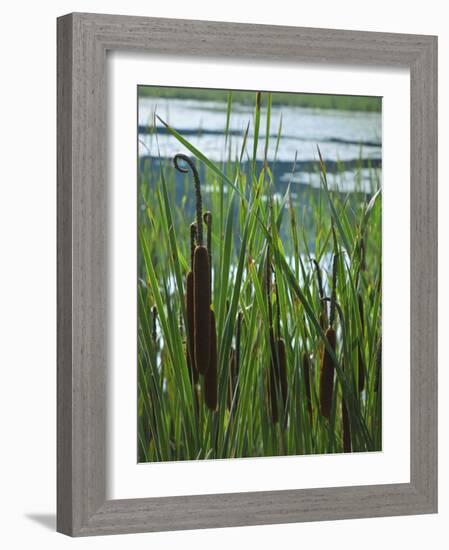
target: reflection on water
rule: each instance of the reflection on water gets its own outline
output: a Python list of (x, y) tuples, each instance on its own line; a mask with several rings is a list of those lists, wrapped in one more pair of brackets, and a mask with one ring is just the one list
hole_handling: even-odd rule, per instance
[[(314, 109), (290, 106), (272, 106), (267, 158), (269, 162), (277, 161), (291, 165), (297, 153), (300, 169), (302, 164), (306, 166), (317, 159), (316, 146), (318, 144), (325, 160), (334, 164), (338, 162), (353, 163), (359, 159), (372, 160), (377, 166), (381, 159), (381, 113), (352, 112)], [(156, 139), (154, 133), (148, 133), (148, 126), (152, 124), (154, 111), (187, 138), (196, 147), (212, 160), (218, 162), (228, 158), (230, 150), (233, 159), (239, 155), (242, 145), (244, 132), (248, 124), (253, 118), (253, 107), (234, 103), (229, 126), (230, 130), (227, 142), (223, 131), (226, 126), (226, 104), (222, 102), (206, 102), (197, 100), (156, 98), (149, 97), (139, 99), (139, 155), (157, 154)], [(157, 138), (161, 156), (170, 157), (179, 152), (179, 142), (165, 131), (161, 124), (157, 122)], [(266, 111), (262, 109), (257, 159), (263, 162), (266, 136)], [(282, 115), (282, 137), (276, 153), (277, 133)], [(253, 151), (252, 123), (247, 142), (247, 151)]]
[[(317, 199), (321, 185), (317, 148), (318, 144), (325, 162), (329, 189), (346, 194), (350, 193), (354, 201), (360, 201), (360, 192), (364, 201), (380, 187), (380, 171), (382, 160), (382, 113), (326, 110), (281, 105), (272, 107), (268, 145), (266, 149), (266, 109), (262, 109), (257, 154), (257, 171), (262, 170), (265, 154), (273, 176), (275, 196), (282, 200), (289, 189), (293, 206), (300, 207), (297, 219), (310, 239), (309, 244), (313, 252), (314, 226), (308, 211), (311, 199)], [(244, 134), (249, 125), (249, 132), (240, 169), (249, 175), (251, 170), (253, 143), (253, 106), (233, 103), (228, 135), (223, 132), (226, 127), (226, 102), (166, 98), (144, 97), (139, 99), (139, 143), (138, 148), (141, 171), (149, 176), (149, 181), (156, 181), (160, 173), (160, 163), (170, 163), (174, 155), (181, 152), (191, 155), (154, 117), (155, 112), (179, 132), (212, 161), (217, 163), (240, 158)], [(175, 171), (174, 199), (182, 208), (188, 219), (194, 217), (194, 199), (187, 194), (185, 176)], [(204, 166), (198, 164), (205, 196), (213, 190), (213, 182), (205, 180)], [(282, 116), (282, 130), (279, 144), (277, 137)], [(289, 228), (283, 226), (280, 230), (282, 238)], [(228, 193), (229, 187), (223, 186), (223, 193)]]

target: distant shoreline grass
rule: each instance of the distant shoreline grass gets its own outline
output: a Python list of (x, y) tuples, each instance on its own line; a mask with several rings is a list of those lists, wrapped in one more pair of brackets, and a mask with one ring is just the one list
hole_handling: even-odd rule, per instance
[[(283, 105), (310, 108), (370, 112), (381, 112), (382, 97), (364, 96), (336, 95), (277, 92), (272, 92), (272, 105)], [(229, 94), (228, 90), (205, 89), (173, 87), (139, 86), (138, 91), (139, 97), (156, 97), (186, 99), (193, 99), (207, 101), (228, 101)], [(254, 105), (255, 91), (232, 91), (232, 102), (248, 105)], [(262, 92), (262, 105), (267, 95)]]

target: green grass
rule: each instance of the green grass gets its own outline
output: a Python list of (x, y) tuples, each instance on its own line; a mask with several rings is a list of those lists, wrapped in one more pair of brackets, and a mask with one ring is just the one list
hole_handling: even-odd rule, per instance
[[(330, 95), (320, 94), (294, 93), (282, 92), (276, 92), (269, 94), (263, 94), (264, 102), (271, 94), (272, 105), (280, 105), (322, 109), (330, 109), (350, 111), (381, 112), (382, 98), (373, 96)], [(228, 90), (216, 90), (191, 88), (138, 86), (139, 97), (154, 97), (172, 99), (193, 99), (201, 101), (215, 101), (226, 102), (228, 97)], [(255, 92), (234, 90), (232, 94), (233, 102), (246, 105), (253, 105)]]
[[(292, 200), (288, 190), (284, 197), (271, 196), (275, 185), (268, 161), (261, 170), (254, 161), (258, 150), (265, 151), (269, 144), (258, 138), (260, 111), (256, 104), (252, 123), (255, 136), (253, 149), (223, 163), (213, 163), (171, 127), (167, 129), (179, 142), (179, 151), (190, 155), (199, 170), (202, 183), (203, 210), (212, 212), (212, 303), (217, 325), (218, 365), (218, 409), (212, 412), (204, 405), (204, 378), (200, 375), (198, 387), (191, 384), (186, 358), (186, 331), (185, 284), (190, 265), (190, 225), (194, 220), (187, 205), (194, 203), (194, 189), (191, 172), (182, 176), (182, 198), (176, 196), (174, 163), (161, 159), (160, 170), (142, 170), (139, 175), (138, 208), (138, 453), (140, 462), (333, 453), (343, 451), (342, 399), (347, 407), (353, 452), (381, 450), (381, 380), (379, 362), (381, 338), (381, 200), (378, 171), (371, 170), (372, 194), (354, 193), (345, 196), (328, 188), (324, 163), (319, 164), (322, 184), (320, 192), (309, 190), (300, 204)], [(285, 340), (288, 395), (285, 408), (278, 406), (279, 422), (273, 423), (269, 399), (270, 347), (270, 325), (276, 338)], [(330, 418), (320, 413), (320, 367), (325, 347), (331, 357), (335, 372)], [(337, 342), (335, 353), (326, 340), (322, 313), (329, 317), (331, 294), (337, 303), (335, 321)], [(309, 415), (302, 356), (305, 352), (310, 357), (310, 380), (311, 411)], [(238, 347), (239, 371), (230, 396), (231, 355)], [(314, 259), (319, 264), (326, 301), (321, 299)], [(267, 296), (266, 263), (268, 250), (273, 273)], [(360, 361), (364, 364), (365, 386), (362, 393), (358, 389)], [(276, 102), (265, 96), (265, 106)], [(333, 289), (333, 268), (335, 264), (336, 284)], [(233, 105), (229, 100), (227, 121)], [(278, 403), (283, 402), (277, 386)], [(282, 130), (277, 137), (282, 147)]]

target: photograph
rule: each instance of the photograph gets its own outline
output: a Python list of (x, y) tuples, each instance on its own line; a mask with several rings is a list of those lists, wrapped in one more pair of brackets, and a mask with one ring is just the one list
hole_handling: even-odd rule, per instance
[(382, 451), (382, 97), (279, 92), (275, 90), (233, 90), (142, 86), (137, 86), (137, 292), (137, 459), (139, 463)]

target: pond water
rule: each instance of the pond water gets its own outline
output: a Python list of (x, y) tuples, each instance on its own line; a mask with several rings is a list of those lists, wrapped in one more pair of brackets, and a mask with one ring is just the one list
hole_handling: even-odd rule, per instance
[[(274, 170), (276, 181), (286, 183), (291, 181), (300, 185), (319, 187), (319, 176), (317, 172), (317, 144), (326, 163), (330, 186), (343, 192), (351, 191), (356, 188), (368, 193), (373, 192), (372, 169), (381, 167), (382, 113), (372, 113), (314, 109), (291, 106), (272, 106), (267, 159)], [(253, 144), (253, 118), (254, 110), (252, 106), (234, 103), (229, 128), (228, 140), (223, 132), (226, 126), (226, 102), (149, 97), (139, 99), (139, 155), (141, 159), (158, 156), (158, 147), (162, 158), (169, 158), (180, 152), (186, 152), (176, 139), (169, 134), (159, 121), (156, 125), (156, 133), (149, 131), (155, 112), (179, 132), (212, 161), (218, 162), (228, 159), (230, 151), (233, 159), (240, 155), (244, 133), (249, 122), (250, 126), (246, 150), (252, 156)], [(264, 160), (266, 133), (266, 111), (262, 109), (257, 159), (261, 164)], [(278, 129), (282, 117), (282, 135), (277, 152), (276, 147)], [(297, 159), (295, 172), (292, 176), (295, 155)]]

